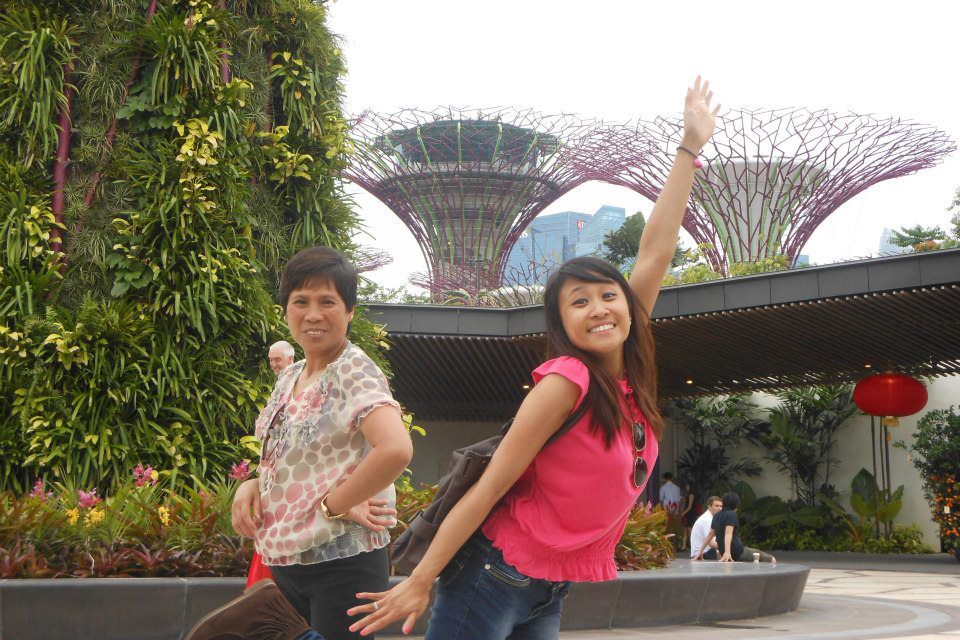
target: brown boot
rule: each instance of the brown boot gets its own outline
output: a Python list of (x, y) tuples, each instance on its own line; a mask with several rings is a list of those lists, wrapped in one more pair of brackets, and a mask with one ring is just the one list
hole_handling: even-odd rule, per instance
[(273, 581), (263, 580), (250, 587), (240, 596), (208, 614), (197, 623), (186, 636), (185, 640), (294, 640), (311, 630), (306, 621), (286, 599)]

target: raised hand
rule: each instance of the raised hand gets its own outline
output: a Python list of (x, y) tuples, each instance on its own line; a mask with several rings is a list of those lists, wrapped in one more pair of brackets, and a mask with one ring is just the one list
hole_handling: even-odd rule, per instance
[(713, 92), (709, 90), (709, 81), (701, 82), (701, 77), (698, 75), (692, 88), (688, 88), (685, 100), (684, 113), (684, 128), (682, 145), (694, 152), (698, 153), (713, 134), (716, 124), (716, 119), (720, 108), (718, 103), (711, 111), (711, 103), (713, 96)]

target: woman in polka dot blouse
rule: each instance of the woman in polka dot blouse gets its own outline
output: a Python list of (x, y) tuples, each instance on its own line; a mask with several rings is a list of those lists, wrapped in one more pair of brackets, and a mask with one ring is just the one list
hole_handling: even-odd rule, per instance
[(299, 251), (289, 262), (281, 279), (280, 300), (292, 338), (303, 348), (305, 359), (286, 368), (278, 379), (271, 398), (257, 420), (255, 433), (263, 445), (258, 477), (244, 482), (237, 491), (232, 510), (233, 527), (242, 535), (254, 537), (257, 548), (286, 598), (326, 640), (361, 637), (349, 631), (348, 609), (358, 604), (355, 593), (382, 590), (387, 586), (389, 530), (396, 516), (394, 482), (412, 458), (412, 444), (383, 373), (364, 352), (347, 340), (357, 296), (357, 271), (341, 253), (324, 246)]

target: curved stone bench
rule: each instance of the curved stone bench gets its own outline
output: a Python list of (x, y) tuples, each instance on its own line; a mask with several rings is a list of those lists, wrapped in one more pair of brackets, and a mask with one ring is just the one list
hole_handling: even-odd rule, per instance
[[(241, 593), (245, 582), (243, 578), (108, 578), (100, 579), (30, 580), (0, 580), (0, 637), (21, 640), (68, 638), (75, 640), (179, 640), (202, 615)], [(699, 562), (678, 561), (663, 570), (621, 572), (617, 581), (574, 584), (564, 606), (562, 629), (600, 629), (700, 623), (780, 614), (797, 608), (810, 570), (802, 565)], [(417, 624), (422, 634), (428, 615)], [(400, 633), (398, 625), (389, 631)]]

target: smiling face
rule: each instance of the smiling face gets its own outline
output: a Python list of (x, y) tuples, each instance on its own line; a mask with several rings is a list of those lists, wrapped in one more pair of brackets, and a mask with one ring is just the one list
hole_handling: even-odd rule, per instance
[(565, 332), (571, 343), (579, 349), (594, 354), (600, 358), (616, 377), (622, 376), (623, 360), (623, 346), (631, 331), (631, 321), (629, 303), (620, 285), (615, 282), (587, 282), (570, 278), (560, 287), (558, 299), (560, 318)]
[(303, 348), (305, 356), (308, 360), (319, 359), (321, 363), (332, 361), (342, 351), (346, 338), (348, 326), (354, 315), (354, 311), (348, 309), (333, 283), (329, 281), (306, 282), (304, 287), (291, 291), (286, 308), (286, 321), (294, 340)]

